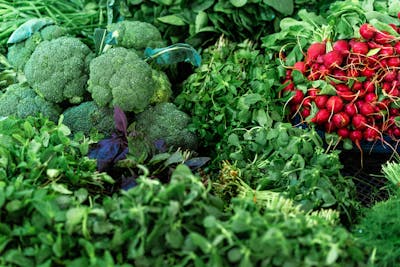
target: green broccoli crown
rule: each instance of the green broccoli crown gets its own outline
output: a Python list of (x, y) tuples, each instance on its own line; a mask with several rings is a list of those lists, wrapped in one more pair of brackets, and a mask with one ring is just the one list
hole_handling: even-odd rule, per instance
[(71, 131), (76, 133), (81, 131), (86, 134), (90, 134), (91, 132), (96, 131), (105, 134), (110, 134), (114, 131), (115, 127), (114, 120), (114, 114), (113, 109), (105, 107), (100, 107), (93, 101), (89, 101), (87, 102), (83, 102), (79, 105), (68, 108), (63, 113), (64, 118), (63, 123), (69, 127)]
[(45, 27), (38, 32), (35, 33), (31, 36), (25, 40), (14, 44), (9, 46), (8, 49), (7, 58), (9, 62), (14, 68), (22, 70), (32, 54), (38, 45), (40, 43), (45, 40), (51, 40), (65, 35), (68, 31), (64, 28), (56, 25), (50, 25)]
[(41, 113), (43, 116), (47, 117), (51, 120), (57, 122), (60, 114), (60, 108), (54, 104), (47, 101), (36, 93), (33, 89), (26, 85), (18, 84), (13, 84), (6, 88), (3, 94), (0, 95), (0, 116), (16, 116), (21, 118), (25, 118), (29, 116), (35, 116)]
[(108, 49), (108, 51), (93, 59), (90, 63), (90, 75), (88, 83), (88, 90), (91, 94), (94, 101), (100, 106), (110, 106), (108, 107), (118, 106), (124, 111), (137, 113), (143, 111), (149, 104), (154, 93), (155, 83), (152, 77), (152, 68), (145, 62), (133, 51), (120, 47)]
[(82, 101), (86, 90), (86, 86), (88, 78), (88, 68), (90, 60), (95, 56), (90, 49), (81, 41), (77, 38), (73, 37), (61, 37), (56, 39), (41, 42), (36, 48), (27, 62), (24, 69), (24, 73), (29, 84), (34, 89), (50, 102), (57, 103), (67, 100), (71, 103), (76, 104)]
[(155, 91), (150, 101), (151, 104), (161, 103), (164, 102), (168, 102), (170, 99), (173, 93), (172, 91), (171, 84), (168, 77), (164, 72), (157, 70), (153, 69), (152, 72), (153, 76), (152, 74), (153, 79), (155, 82)]
[(149, 23), (145, 22), (137, 21), (131, 21), (126, 20), (108, 25), (107, 29), (112, 32), (117, 42), (117, 46), (128, 48), (132, 48), (136, 50), (140, 53), (147, 47), (160, 47), (164, 46), (164, 45), (160, 31), (153, 25)]
[(154, 144), (155, 141), (159, 140), (163, 140), (169, 148), (170, 147), (195, 150), (197, 146), (197, 139), (194, 133), (190, 132), (187, 127), (191, 119), (187, 114), (180, 110), (172, 103), (168, 102), (164, 102), (148, 108), (143, 112), (136, 116), (135, 125), (135, 130), (143, 134), (150, 144)]

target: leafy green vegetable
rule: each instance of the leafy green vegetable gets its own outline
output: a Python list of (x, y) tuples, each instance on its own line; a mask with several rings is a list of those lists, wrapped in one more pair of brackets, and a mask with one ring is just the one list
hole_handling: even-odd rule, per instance
[(92, 198), (84, 187), (72, 193), (55, 191), (50, 187), (34, 188), (25, 179), (5, 180), (0, 181), (0, 196), (5, 196), (3, 207), (0, 211), (0, 251), (3, 255), (0, 259), (1, 266), (18, 265), (31, 266), (63, 264), (69, 266), (94, 266), (111, 264), (111, 266), (207, 266), (245, 265), (246, 266), (268, 264), (275, 266), (306, 266), (311, 261), (319, 266), (366, 266), (369, 251), (359, 246), (348, 231), (329, 220), (322, 214), (306, 214), (300, 211), (292, 214), (287, 211), (270, 206), (262, 211), (249, 199), (234, 199), (231, 211), (223, 211), (223, 203), (210, 193), (210, 189), (200, 181), (200, 177), (194, 176), (186, 166), (180, 164), (173, 173), (169, 184), (163, 185), (158, 181), (147, 177), (145, 173), (138, 178), (138, 185), (130, 190), (99, 198)]

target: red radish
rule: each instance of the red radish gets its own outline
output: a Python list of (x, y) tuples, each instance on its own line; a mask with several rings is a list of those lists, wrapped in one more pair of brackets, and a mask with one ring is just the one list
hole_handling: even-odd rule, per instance
[(364, 97), (364, 101), (368, 103), (374, 103), (378, 98), (378, 97), (375, 93), (371, 92), (372, 93), (367, 93)]
[(388, 25), (392, 27), (393, 30), (397, 32), (398, 30), (397, 26), (395, 24), (392, 23), (388, 24)]
[(283, 89), (283, 91), (293, 91), (294, 89), (294, 84), (291, 80), (287, 79), (285, 80), (284, 80), (282, 84), (287, 84)]
[(290, 101), (294, 104), (299, 104), (303, 101), (304, 97), (304, 93), (300, 90), (295, 90), (295, 94), (293, 96)]
[(379, 44), (383, 44), (388, 43), (395, 39), (395, 37), (394, 37), (387, 32), (385, 31), (379, 32), (381, 31), (377, 31), (374, 38), (375, 42), (377, 42)]
[(392, 89), (392, 84), (389, 82), (383, 82), (381, 86), (383, 91), (387, 93), (389, 93)]
[(327, 53), (323, 56), (323, 63), (325, 67), (330, 68), (337, 67), (341, 65), (343, 61), (343, 57), (341, 53), (337, 51), (334, 50)]
[(321, 110), (318, 110), (314, 118), (311, 119), (311, 122), (313, 122), (317, 124), (321, 125), (327, 122), (330, 116), (330, 112), (328, 110), (324, 109), (319, 109)]
[(291, 79), (292, 70), (289, 69), (285, 71), (287, 72), (285, 73), (286, 75), (285, 74), (286, 78), (287, 79)]
[(368, 53), (369, 49), (368, 44), (364, 42), (354, 42), (351, 48), (352, 48), (352, 52), (355, 53), (365, 55)]
[(365, 116), (369, 116), (373, 114), (374, 112), (375, 114), (375, 105), (372, 104), (368, 102), (367, 102), (363, 104), (360, 109), (360, 113)]
[(343, 99), (347, 101), (352, 101), (357, 98), (358, 95), (356, 93), (349, 91), (337, 91), (337, 95), (341, 97)]
[(326, 51), (326, 45), (324, 42), (318, 43), (319, 42), (311, 44), (307, 51), (307, 62), (314, 61), (319, 57), (317, 56), (322, 56)]
[(329, 97), (326, 95), (318, 95), (315, 97), (315, 101), (316, 105), (319, 109), (323, 109), (325, 106), (327, 102)]
[(400, 67), (400, 58), (398, 57), (392, 57), (388, 59), (387, 60), (387, 65), (390, 67)]
[(362, 130), (366, 128), (367, 121), (366, 117), (360, 114), (355, 114), (352, 118), (352, 123), (355, 129), (360, 130)]
[(376, 71), (374, 69), (368, 68), (363, 68), (365, 69), (361, 70), (361, 75), (367, 77), (371, 77), (375, 75)]
[(343, 139), (343, 138), (347, 138), (348, 137), (350, 132), (348, 128), (340, 128), (337, 130), (337, 134)]
[(345, 40), (337, 40), (333, 45), (333, 50), (336, 51), (337, 51), (343, 55), (345, 55), (349, 53), (349, 45), (347, 41)]
[(363, 81), (363, 86), (366, 91), (369, 92), (375, 92), (375, 86), (374, 82), (369, 81), (365, 81), (364, 83)]
[(364, 130), (363, 138), (367, 141), (371, 142), (377, 140), (380, 136), (379, 131), (375, 128), (370, 128), (370, 127)]
[(306, 99), (305, 97), (302, 103), (302, 106), (306, 108), (310, 108), (311, 106), (311, 99), (310, 97), (306, 97)]
[(334, 124), (337, 128), (342, 128), (347, 126), (350, 122), (350, 117), (346, 114), (348, 113), (342, 112), (340, 112), (333, 115), (332, 120)]
[(394, 70), (390, 70), (392, 71), (387, 71), (385, 75), (384, 76), (384, 80), (387, 82), (393, 82), (396, 78), (397, 80), (397, 72)]
[(305, 62), (301, 61), (297, 62), (296, 62), (293, 67), (295, 68), (293, 69), (300, 71), (303, 75), (306, 71), (306, 66)]
[(340, 69), (334, 69), (332, 72), (332, 74), (335, 78), (343, 81), (347, 81), (346, 72)]
[(392, 56), (394, 53), (395, 52), (393, 47), (391, 46), (382, 46), (379, 52), (379, 55), (384, 56)]
[(325, 131), (328, 133), (330, 133), (336, 130), (336, 127), (333, 121), (327, 121), (324, 125)]
[(358, 91), (363, 89), (363, 83), (359, 81), (355, 81), (352, 87), (352, 88), (354, 91)]
[(396, 42), (394, 46), (394, 47), (396, 54), (400, 54), (400, 42)]
[(399, 136), (400, 138), (400, 128), (396, 127), (393, 129), (393, 132), (394, 136), (398, 138)]
[(308, 88), (307, 94), (311, 97), (309, 98), (314, 99), (318, 94), (320, 90), (316, 88), (311, 88), (309, 90)]
[(337, 91), (350, 91), (350, 89), (346, 84), (338, 83), (340, 84), (336, 84), (335, 87)]
[(372, 25), (366, 23), (362, 25), (361, 26), (359, 32), (362, 37), (368, 40), (373, 38), (375, 36), (376, 30)]
[(357, 69), (355, 68), (349, 68), (346, 73), (348, 77), (355, 78), (355, 77), (359, 77), (359, 73)]
[(357, 113), (357, 109), (354, 103), (349, 103), (345, 105), (344, 110), (350, 117), (352, 117)]
[(343, 109), (343, 100), (338, 96), (330, 96), (326, 103), (326, 107), (328, 111), (335, 113), (337, 113)]
[(303, 109), (302, 109), (300, 113), (302, 118), (304, 119), (308, 117), (311, 113), (311, 110), (309, 108), (305, 108)]

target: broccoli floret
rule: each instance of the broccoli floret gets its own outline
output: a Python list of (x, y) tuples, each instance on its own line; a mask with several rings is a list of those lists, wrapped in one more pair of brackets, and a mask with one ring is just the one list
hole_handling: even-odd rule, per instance
[(44, 41), (39, 44), (25, 65), (24, 71), (27, 81), (38, 93), (42, 94), (44, 98), (53, 103), (59, 103), (67, 100), (73, 104), (77, 104), (83, 101), (86, 90), (86, 86), (88, 78), (88, 69), (90, 60), (95, 56), (90, 49), (81, 41), (77, 38), (73, 37), (61, 37), (48, 41)]
[(17, 69), (22, 70), (32, 54), (38, 45), (40, 43), (45, 40), (51, 40), (66, 35), (67, 31), (65, 28), (55, 25), (50, 25), (43, 28), (25, 40), (11, 45), (8, 48), (7, 58), (9, 62), (13, 67)]
[(88, 101), (72, 107), (66, 109), (63, 113), (63, 123), (69, 127), (72, 132), (77, 132), (81, 131), (86, 134), (90, 134), (93, 130), (107, 135), (114, 131), (115, 127), (113, 113), (114, 115), (113, 109), (105, 107), (100, 107), (93, 101)]
[(157, 70), (153, 69), (152, 72), (153, 76), (152, 74), (153, 79), (155, 82), (155, 91), (150, 101), (151, 104), (161, 103), (164, 102), (168, 102), (172, 95), (171, 83), (170, 82), (168, 77), (164, 72)]
[(143, 111), (149, 104), (154, 93), (156, 84), (152, 77), (152, 68), (145, 62), (132, 50), (120, 47), (110, 49), (106, 52), (95, 58), (90, 63), (90, 73), (88, 83), (88, 90), (91, 94), (94, 101), (100, 106), (110, 106), (108, 107), (118, 106), (124, 111), (137, 113)]
[(150, 106), (143, 112), (136, 116), (134, 124), (134, 128), (136, 132), (141, 133), (150, 145), (159, 140), (163, 140), (167, 147), (180, 148), (194, 150), (197, 148), (197, 138), (195, 134), (189, 131), (187, 127), (191, 119), (187, 114), (179, 110), (173, 103), (167, 102), (161, 103), (154, 106)]
[(115, 37), (117, 44), (115, 45), (127, 48), (132, 48), (136, 50), (140, 55), (146, 47), (163, 47), (164, 45), (160, 31), (153, 25), (149, 23), (145, 22), (137, 21), (131, 21), (125, 20), (119, 22), (108, 25), (107, 29), (112, 32), (113, 37)]
[(0, 116), (11, 116), (13, 115), (21, 118), (25, 118), (29, 116), (35, 116), (41, 113), (44, 116), (57, 123), (61, 110), (57, 105), (47, 101), (36, 93), (33, 89), (26, 85), (20, 84), (14, 84), (9, 86), (5, 89), (4, 93), (0, 95)]

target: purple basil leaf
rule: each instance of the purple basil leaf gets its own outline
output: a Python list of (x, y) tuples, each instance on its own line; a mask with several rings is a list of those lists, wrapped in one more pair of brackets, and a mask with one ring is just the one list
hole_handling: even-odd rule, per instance
[(121, 148), (123, 147), (119, 147), (124, 150), (120, 151), (114, 159), (115, 160), (113, 160), (115, 164), (117, 161), (125, 159), (127, 154), (128, 154), (129, 149), (127, 148), (129, 147)]
[(127, 118), (123, 110), (116, 106), (114, 108), (114, 116), (115, 126), (117, 130), (125, 135), (127, 135), (127, 124), (128, 126)]
[(129, 189), (134, 187), (138, 184), (137, 183), (134, 177), (132, 176), (130, 177), (122, 177), (121, 184), (121, 188), (124, 190), (129, 190)]
[(210, 159), (209, 157), (196, 157), (198, 158), (193, 158), (188, 160), (183, 163), (193, 170), (201, 167), (207, 163)]
[(100, 141), (95, 148), (90, 151), (88, 155), (89, 158), (92, 158), (97, 160), (97, 167), (98, 171), (103, 171), (107, 169), (118, 155), (120, 151), (121, 145), (121, 141), (117, 138), (112, 138), (108, 139), (105, 139)]
[(157, 150), (162, 153), (163, 153), (167, 151), (167, 147), (165, 141), (163, 139), (159, 139), (155, 141), (154, 140), (154, 145)]

